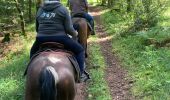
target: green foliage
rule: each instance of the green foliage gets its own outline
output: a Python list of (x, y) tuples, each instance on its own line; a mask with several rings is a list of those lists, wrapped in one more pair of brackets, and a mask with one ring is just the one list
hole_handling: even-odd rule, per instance
[(158, 0), (139, 0), (141, 1), (136, 1), (134, 4), (134, 25), (136, 29), (136, 30), (140, 30), (144, 28), (147, 28), (155, 26), (158, 22), (159, 17), (162, 13), (164, 9), (165, 9), (167, 5), (165, 4), (169, 2), (168, 0), (160, 0), (162, 1)]
[(102, 18), (106, 24), (105, 25), (108, 33), (119, 33), (114, 35), (116, 35), (120, 34), (126, 31), (129, 31), (130, 26), (134, 25), (133, 24), (133, 18), (131, 14), (130, 13), (128, 14), (124, 14), (123, 12), (123, 14), (119, 12), (112, 10), (107, 9), (107, 11), (106, 9), (104, 15), (102, 15)]
[[(157, 26), (150, 28), (146, 30), (138, 31), (134, 33), (130, 33), (135, 35), (127, 35), (127, 37), (122, 37), (118, 34), (121, 33), (122, 27), (126, 25), (126, 20), (122, 20), (116, 21), (112, 19), (114, 18), (108, 16), (114, 16), (115, 18), (124, 19), (124, 18), (118, 15), (120, 17), (115, 17), (115, 13), (114, 15), (111, 15), (114, 13), (105, 13), (102, 18), (107, 18), (104, 20), (106, 27), (110, 27), (108, 32), (110, 32), (109, 34), (114, 36), (113, 40), (112, 41), (112, 45), (119, 58), (122, 62), (122, 66), (124, 66), (128, 69), (129, 69), (130, 74), (133, 78), (135, 83), (132, 89), (133, 93), (137, 100), (141, 99), (144, 100), (169, 100), (170, 96), (170, 90), (169, 92), (170, 84), (170, 62), (169, 64), (170, 58), (170, 52), (169, 47), (157, 48), (153, 45), (146, 45), (146, 40), (151, 38), (155, 40), (160, 41), (164, 40), (170, 36), (170, 27), (169, 23), (165, 23), (170, 21), (169, 10), (160, 18), (162, 19), (158, 20), (159, 23), (157, 24), (162, 26)], [(117, 25), (120, 27), (112, 27), (115, 26)], [(124, 24), (119, 24), (119, 23), (123, 23)], [(113, 26), (108, 26), (111, 25)], [(119, 31), (114, 31), (117, 30)]]
[(17, 41), (17, 43), (12, 46), (19, 50), (13, 51), (13, 48), (11, 48), (11, 51), (4, 57), (0, 59), (0, 93), (0, 100), (23, 100), (24, 98), (25, 81), (25, 77), (23, 75), (24, 73), (29, 60), (29, 55), (30, 47), (32, 44), (32, 35), (29, 36), (31, 37), (26, 40), (24, 38), (20, 37), (19, 41)]
[[(23, 29), (24, 25), (22, 23), (22, 27), (21, 24), (21, 21), (20, 14), (17, 9), (16, 6), (16, 2), (13, 0), (0, 0), (0, 13), (1, 11), (0, 16), (0, 32), (1, 32), (5, 34), (9, 34), (10, 32), (10, 37), (17, 33), (17, 34), (21, 34), (20, 35), (24, 33)], [(23, 22), (28, 22), (32, 19), (29, 18), (29, 4), (28, 0), (18, 0), (19, 4), (19, 8), (21, 8), (21, 12), (23, 13)], [(36, 0), (32, 1), (31, 8), (31, 16), (35, 16), (36, 9), (35, 8), (35, 1)], [(22, 28), (22, 33), (18, 32), (18, 31), (20, 28), (21, 26)], [(5, 37), (6, 39), (6, 36)]]
[(9, 0), (0, 0), (0, 13), (1, 11), (0, 16), (0, 23), (4, 23), (8, 22), (10, 24), (11, 23), (12, 25), (12, 20), (15, 18), (12, 16), (17, 16), (15, 15), (17, 11), (15, 9), (15, 3), (13, 1)]
[(29, 56), (28, 58), (28, 51), (27, 53), (24, 49), (22, 55), (20, 55), (13, 53), (12, 52), (7, 55), (6, 58), (5, 58), (1, 61), (0, 62), (1, 62), (0, 67), (0, 78), (1, 76), (0, 83), (0, 100), (23, 100), (24, 94), (23, 96), (25, 79), (23, 76), (25, 69), (27, 65), (28, 60)]
[[(131, 27), (129, 27), (129, 31), (132, 32), (140, 31), (141, 30), (156, 26), (158, 23), (160, 15), (166, 10), (170, 2), (168, 1), (170, 0), (124, 0), (107, 0), (107, 1), (109, 8), (111, 8), (112, 9), (110, 13), (113, 13), (113, 16), (116, 12), (117, 13), (121, 14), (121, 16), (127, 16), (123, 18), (127, 19), (126, 20), (130, 21), (131, 25)], [(111, 3), (112, 3), (111, 6), (109, 6), (110, 4)], [(113, 18), (116, 20), (117, 16), (116, 18)], [(114, 15), (113, 17), (115, 17)], [(120, 19), (119, 17), (118, 19)]]
[[(170, 92), (168, 88), (166, 87), (170, 87), (169, 80), (170, 80), (170, 76), (168, 73), (170, 72), (169, 68), (170, 52), (167, 47), (167, 49), (161, 48), (163, 49), (157, 49), (152, 46), (147, 46), (143, 45), (144, 38), (140, 36), (130, 36), (126, 38), (116, 39), (113, 42), (114, 51), (117, 52), (118, 52), (120, 59), (123, 61), (123, 65), (129, 68), (132, 76), (134, 78), (135, 82), (133, 89), (133, 94), (137, 97), (141, 99), (147, 98), (146, 100), (150, 99), (151, 98), (155, 100), (154, 98), (158, 99), (159, 100), (159, 98), (166, 98), (165, 100), (170, 97), (168, 96), (170, 93)], [(146, 34), (150, 34), (149, 32)]]
[(26, 61), (29, 59), (24, 59), (29, 57), (25, 55), (24, 55), (20, 56), (14, 56), (13, 59), (8, 60), (4, 59), (5, 60), (6, 60), (4, 64), (3, 62), (3, 67), (1, 63), (0, 68), (0, 78), (1, 76), (0, 83), (0, 100), (23, 100), (24, 94), (23, 96), (24, 83), (25, 79), (24, 81), (23, 73), (26, 67)]

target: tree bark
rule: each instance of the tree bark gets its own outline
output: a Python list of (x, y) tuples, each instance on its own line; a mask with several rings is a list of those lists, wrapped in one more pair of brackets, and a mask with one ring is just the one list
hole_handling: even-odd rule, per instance
[(28, 11), (29, 15), (29, 22), (33, 21), (32, 20), (32, 9), (31, 11), (32, 7), (32, 0), (29, 0), (29, 8), (28, 9), (29, 13)]
[(15, 2), (16, 7), (19, 13), (20, 21), (22, 33), (23, 36), (26, 36), (25, 29), (25, 23), (22, 10), (21, 9), (19, 5), (19, 4), (18, 0), (14, 0)]
[(106, 0), (102, 0), (101, 5), (105, 5), (106, 4)]
[(36, 4), (36, 10), (37, 12), (42, 3), (42, 0), (35, 0), (37, 1)]
[(10, 33), (6, 33), (5, 35), (4, 33), (4, 39), (3, 37), (2, 43), (7, 42), (11, 41), (10, 40)]

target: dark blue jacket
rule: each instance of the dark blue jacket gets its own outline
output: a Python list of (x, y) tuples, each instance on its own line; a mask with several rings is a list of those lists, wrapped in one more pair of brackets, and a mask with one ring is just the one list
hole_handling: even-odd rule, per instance
[(59, 2), (54, 2), (56, 3), (46, 3), (41, 7), (39, 9), (37, 13), (36, 20), (36, 25), (37, 37), (48, 36), (55, 36), (63, 34), (70, 34), (71, 36), (75, 36), (76, 34), (76, 33), (72, 25), (72, 23), (71, 18), (67, 9)]

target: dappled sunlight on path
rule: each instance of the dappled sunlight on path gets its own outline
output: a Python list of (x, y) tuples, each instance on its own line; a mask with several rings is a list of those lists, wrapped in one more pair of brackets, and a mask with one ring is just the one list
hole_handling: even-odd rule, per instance
[(107, 37), (99, 38), (98, 38), (94, 40), (90, 38), (88, 41), (88, 43), (95, 43), (93, 42), (98, 43), (108, 41), (112, 40), (113, 37), (111, 36), (105, 36)]

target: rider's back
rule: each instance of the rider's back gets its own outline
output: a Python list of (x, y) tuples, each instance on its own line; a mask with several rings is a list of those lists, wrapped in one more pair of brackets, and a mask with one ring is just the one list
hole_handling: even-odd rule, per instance
[(38, 10), (36, 18), (36, 31), (38, 32), (37, 36), (39, 37), (40, 36), (54, 36), (62, 34), (67, 34), (65, 33), (72, 35), (76, 34), (75, 33), (75, 30), (73, 28), (71, 23), (70, 25), (70, 21), (68, 17), (70, 17), (67, 9), (60, 3), (56, 3), (58, 2), (54, 3), (49, 3), (45, 4)]
[(71, 12), (71, 15), (75, 15), (74, 14), (87, 12), (87, 1), (85, 0), (69, 0), (69, 4)]

